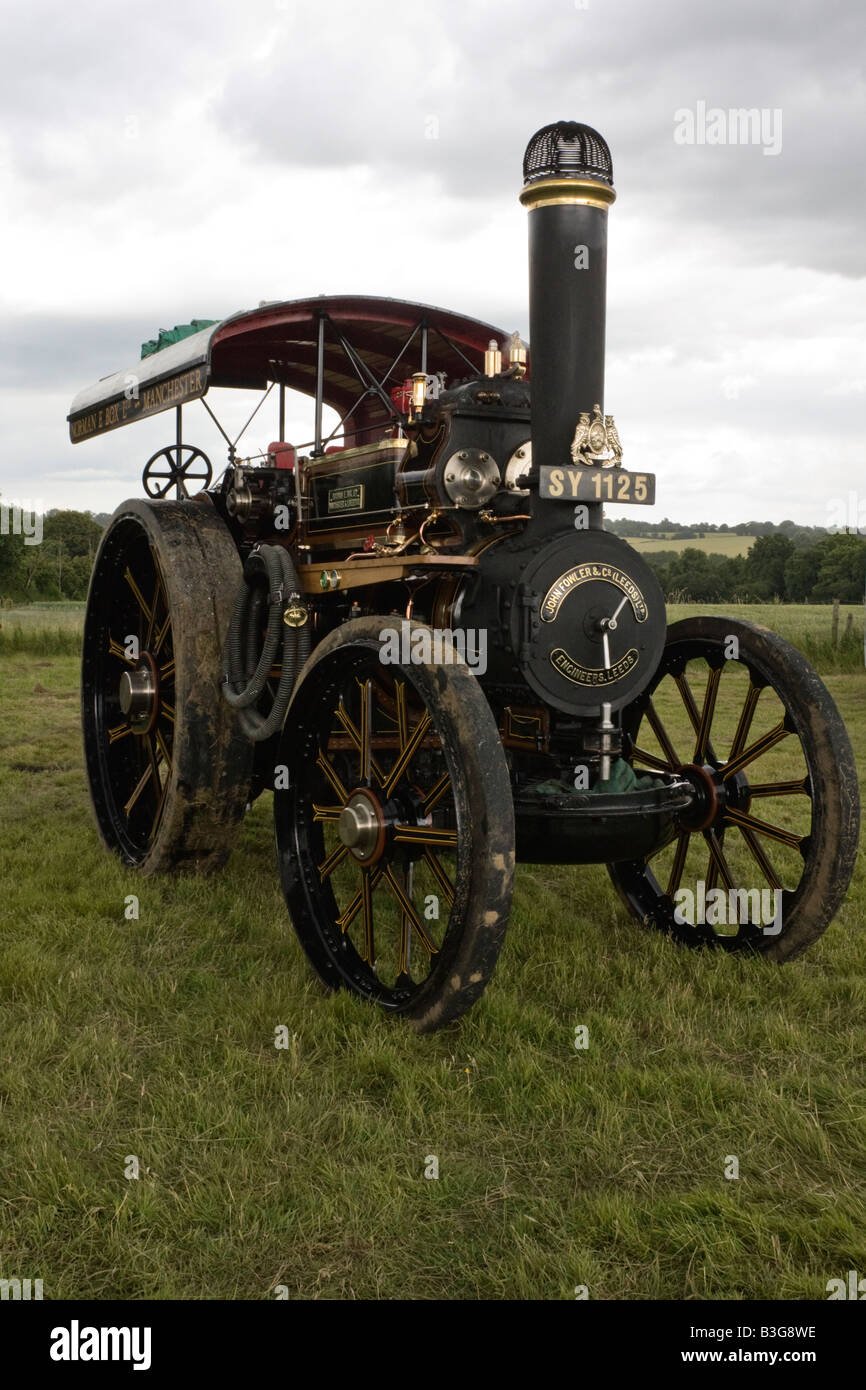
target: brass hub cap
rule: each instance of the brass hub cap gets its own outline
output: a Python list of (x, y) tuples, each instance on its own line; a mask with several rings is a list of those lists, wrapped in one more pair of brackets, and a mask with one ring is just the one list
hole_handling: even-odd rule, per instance
[(158, 681), (155, 663), (148, 653), (144, 653), (134, 669), (124, 671), (120, 678), (118, 690), (119, 703), (134, 733), (141, 734), (149, 732), (153, 725), (158, 708)]
[(337, 827), (340, 840), (358, 861), (365, 864), (375, 863), (381, 855), (385, 841), (385, 822), (381, 806), (371, 792), (365, 789), (353, 792), (340, 814)]

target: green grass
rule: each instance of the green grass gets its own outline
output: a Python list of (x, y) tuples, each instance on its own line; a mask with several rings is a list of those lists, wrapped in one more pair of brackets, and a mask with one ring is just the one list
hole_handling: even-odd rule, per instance
[[(683, 618), (702, 614), (717, 613), (751, 622), (770, 629), (798, 648), (821, 674), (864, 671), (864, 605), (840, 605), (837, 645), (832, 640), (832, 605), (745, 604), (723, 603), (715, 605), (669, 603), (667, 607), (667, 621), (671, 624)], [(849, 614), (851, 618), (851, 632), (845, 633)]]
[[(863, 670), (864, 664), (863, 628), (864, 624), (864, 605), (841, 605), (837, 646), (832, 643), (832, 605), (741, 604), (729, 603), (719, 605), (671, 604), (667, 606), (668, 623), (672, 623), (683, 617), (718, 611), (769, 627), (800, 648), (821, 673)], [(70, 602), (53, 604), (36, 604), (0, 611), (0, 654), (72, 655), (80, 652), (85, 603)], [(852, 619), (852, 631), (846, 635), (846, 625), (849, 613)]]
[(37, 602), (30, 604), (14, 605), (8, 608), (0, 608), (0, 620), (4, 626), (19, 626), (28, 631), (45, 626), (80, 632), (83, 624), (86, 603), (82, 601)]
[(85, 609), (85, 602), (69, 601), (53, 603), (37, 603), (0, 609), (0, 653), (18, 653), (72, 655), (80, 652)]
[(695, 539), (655, 537), (627, 537), (628, 543), (638, 550), (654, 552), (663, 551), (681, 551), (688, 548), (698, 549), (710, 554), (719, 554), (729, 557), (746, 555), (754, 544), (755, 536), (724, 533), (708, 533)]
[[(102, 850), (90, 819), (79, 747), (76, 660), (0, 657), (0, 812), (2, 1064), (0, 1068), (0, 1277), (43, 1278), (47, 1298), (267, 1298), (281, 1284), (296, 1298), (571, 1298), (578, 1283), (601, 1299), (824, 1298), (827, 1279), (866, 1268), (866, 1095), (862, 1069), (866, 896), (862, 862), (840, 917), (805, 958), (786, 967), (677, 949), (627, 920), (601, 868), (518, 867), (513, 915), (501, 961), (486, 995), (460, 1025), (422, 1038), (347, 995), (327, 996), (311, 977), (286, 918), (274, 868), (269, 797), (257, 801), (226, 871), (211, 879), (140, 879)], [(866, 752), (866, 679), (854, 674), (828, 677), (862, 761)], [(589, 1050), (572, 1046), (576, 1024), (589, 1025)], [(739, 1157), (740, 1179), (724, 1179), (726, 1155)], [(128, 1154), (141, 1160), (139, 1181), (123, 1176)], [(427, 1154), (439, 1159), (439, 1181), (423, 1178)], [(124, 900), (138, 894), (139, 920), (125, 920)], [(277, 1025), (288, 1028), (289, 1048), (272, 1046)]]

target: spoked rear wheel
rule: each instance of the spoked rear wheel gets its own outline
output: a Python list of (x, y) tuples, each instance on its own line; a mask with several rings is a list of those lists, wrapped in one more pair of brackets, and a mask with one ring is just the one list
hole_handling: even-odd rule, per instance
[(477, 680), (465, 665), (384, 664), (380, 633), (396, 620), (378, 617), (348, 622), (323, 641), (306, 665), (289, 710), (277, 762), (287, 764), (289, 788), (275, 790), (275, 828), (284, 893), (297, 934), (315, 970), (330, 987), (344, 987), (412, 1021), (419, 1030), (432, 1031), (462, 1014), (481, 994), (498, 958), (509, 915), (514, 861), (514, 826), (510, 783), (496, 725)]
[(118, 509), (104, 533), (94, 566), (86, 610), (82, 668), (82, 711), (86, 765), (98, 828), (105, 843), (128, 863), (146, 872), (186, 868), (208, 871), (220, 867), (228, 854), (248, 796), (252, 751), (220, 694), (221, 650), (242, 568), (233, 541), (208, 498), (187, 502), (126, 502)]
[(661, 664), (648, 690), (625, 712), (624, 725), (632, 740), (635, 769), (675, 772), (693, 782), (697, 800), (671, 843), (649, 859), (608, 865), (617, 892), (635, 917), (689, 944), (711, 944), (730, 950), (753, 947), (775, 962), (797, 957), (825, 930), (844, 898), (856, 858), (859, 830), (859, 804), (855, 762), (845, 726), (826, 687), (802, 655), (776, 634), (752, 624), (724, 617), (696, 617), (671, 625)]

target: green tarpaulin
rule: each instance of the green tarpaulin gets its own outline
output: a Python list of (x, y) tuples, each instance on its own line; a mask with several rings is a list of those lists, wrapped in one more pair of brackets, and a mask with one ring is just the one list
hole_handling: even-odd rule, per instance
[(634, 790), (651, 789), (659, 785), (658, 780), (650, 774), (639, 774), (622, 758), (616, 758), (611, 765), (611, 775), (607, 781), (597, 780), (593, 787), (582, 791), (565, 782), (554, 780), (537, 784), (532, 790), (535, 795), (550, 797), (561, 797), (565, 795), (585, 796), (595, 794), (628, 792)]
[(219, 321), (194, 319), (189, 324), (177, 325), (171, 330), (160, 329), (156, 339), (149, 340), (142, 344), (141, 351), (141, 358), (143, 359), (202, 330), (211, 326)]

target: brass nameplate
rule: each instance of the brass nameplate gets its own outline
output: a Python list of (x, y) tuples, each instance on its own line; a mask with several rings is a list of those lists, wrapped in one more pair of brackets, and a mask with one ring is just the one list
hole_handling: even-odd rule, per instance
[(207, 389), (207, 366), (200, 366), (189, 369), (156, 384), (139, 386), (131, 373), (124, 392), (88, 411), (78, 413), (70, 419), (69, 428), (71, 442), (76, 443), (132, 422), (203, 396)]
[(573, 684), (589, 687), (597, 687), (612, 684), (631, 672), (638, 665), (639, 657), (636, 649), (632, 648), (619, 660), (609, 668), (590, 668), (583, 665), (574, 658), (563, 648), (559, 647), (550, 652), (549, 660), (558, 672)]
[(541, 604), (541, 617), (544, 622), (555, 622), (564, 600), (573, 589), (588, 582), (601, 581), (613, 585), (629, 599), (636, 619), (640, 623), (645, 622), (648, 616), (648, 608), (641, 590), (625, 572), (613, 565), (596, 562), (589, 562), (574, 566), (559, 577), (549, 589)]
[(365, 484), (355, 484), (330, 490), (328, 494), (328, 513), (341, 513), (362, 510), (364, 506)]

